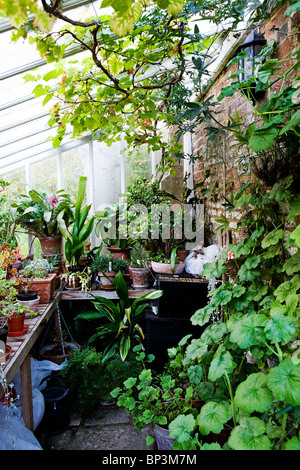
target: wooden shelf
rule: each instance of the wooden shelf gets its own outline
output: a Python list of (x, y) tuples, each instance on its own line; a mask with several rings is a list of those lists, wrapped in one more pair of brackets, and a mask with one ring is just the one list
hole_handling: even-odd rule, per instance
[[(101, 289), (85, 293), (81, 291), (64, 290), (56, 292), (54, 297), (49, 304), (39, 305), (39, 312), (37, 316), (25, 318), (25, 324), (29, 327), (27, 332), (23, 336), (7, 337), (7, 343), (12, 349), (12, 351), (3, 367), (3, 370), (6, 378), (7, 384), (11, 383), (17, 371), (20, 369), (21, 381), (21, 387), (22, 413), (25, 425), (28, 429), (33, 430), (32, 395), (30, 352), (35, 343), (52, 316), (57, 310), (57, 303), (59, 304), (61, 300), (93, 300), (95, 296), (100, 296), (110, 299), (118, 299), (117, 291), (105, 291)], [(133, 299), (138, 298), (152, 291), (154, 289), (140, 290), (129, 289), (129, 298)], [(0, 385), (0, 397), (4, 392)]]
[[(109, 299), (116, 300), (119, 298), (115, 290), (113, 291), (107, 291), (100, 289), (98, 290), (93, 290), (86, 293), (81, 291), (75, 290), (64, 290), (60, 292), (60, 300), (94, 300), (94, 296), (104, 297)], [(129, 289), (129, 298), (134, 299), (141, 297), (153, 291), (153, 289), (137, 290)]]

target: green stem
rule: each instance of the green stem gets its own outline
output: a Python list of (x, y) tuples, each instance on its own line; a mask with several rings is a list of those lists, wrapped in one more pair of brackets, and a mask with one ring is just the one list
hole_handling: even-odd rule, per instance
[(233, 393), (230, 380), (228, 375), (226, 371), (225, 373), (225, 377), (228, 389), (230, 395), (230, 399), (232, 408), (232, 413), (233, 417), (234, 427), (236, 426), (236, 418), (235, 407), (234, 402)]
[(287, 421), (288, 413), (284, 413), (281, 428), (281, 432), (279, 448), (280, 450), (282, 449), (283, 441), (284, 437), (286, 433), (286, 425)]
[(283, 356), (282, 351), (279, 346), (278, 342), (275, 339), (275, 344), (277, 351), (280, 363), (283, 359)]

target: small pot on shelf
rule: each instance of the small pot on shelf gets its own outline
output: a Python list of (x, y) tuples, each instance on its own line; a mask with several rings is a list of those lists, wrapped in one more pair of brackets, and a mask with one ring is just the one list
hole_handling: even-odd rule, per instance
[(107, 290), (110, 291), (115, 290), (114, 284), (113, 284), (116, 274), (117, 276), (117, 271), (108, 271), (104, 272), (99, 272), (98, 275), (101, 283), (101, 287), (103, 290)]
[(120, 258), (126, 260), (130, 260), (130, 257), (131, 247), (122, 248), (111, 246), (106, 248), (115, 258)]
[(23, 313), (17, 316), (15, 315), (7, 319), (8, 329), (8, 336), (12, 336), (16, 335), (16, 336), (27, 333), (28, 326), (24, 324), (25, 318), (25, 313)]
[(151, 263), (152, 269), (155, 273), (162, 274), (176, 274), (176, 275), (180, 274), (184, 271), (185, 267), (184, 261), (180, 261), (180, 263), (175, 264), (174, 268), (174, 272), (172, 272), (172, 268), (171, 263), (163, 263), (152, 261)]
[(129, 267), (129, 269), (130, 277), (132, 281), (132, 287), (137, 290), (147, 289), (149, 285), (149, 272), (148, 268), (142, 267)]
[(23, 291), (18, 293), (17, 298), (18, 302), (19, 302), (23, 305), (30, 308), (33, 312), (38, 313), (39, 311), (38, 306), (39, 308), (40, 297), (39, 297), (37, 292), (35, 291)]
[(40, 236), (38, 237), (39, 239), (43, 255), (48, 256), (54, 256), (61, 253), (62, 239), (62, 235), (59, 235), (55, 236)]

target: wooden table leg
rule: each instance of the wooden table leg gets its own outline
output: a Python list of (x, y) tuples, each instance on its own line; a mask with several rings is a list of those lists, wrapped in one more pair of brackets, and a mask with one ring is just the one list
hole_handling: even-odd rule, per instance
[(20, 367), (21, 385), (22, 414), (24, 421), (25, 426), (32, 431), (34, 430), (33, 419), (32, 391), (31, 372), (31, 368), (30, 355), (29, 353), (23, 362)]

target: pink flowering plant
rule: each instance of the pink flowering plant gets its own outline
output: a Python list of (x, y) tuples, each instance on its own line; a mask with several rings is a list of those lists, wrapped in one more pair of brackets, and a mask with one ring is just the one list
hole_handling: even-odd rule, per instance
[(63, 219), (67, 226), (70, 222), (73, 214), (72, 207), (72, 203), (69, 195), (64, 192), (64, 190), (60, 190), (55, 193), (49, 194), (32, 189), (30, 190), (28, 195), (19, 195), (17, 201), (11, 204), (14, 222), (28, 233), (38, 237), (55, 236), (60, 234), (58, 218)]

